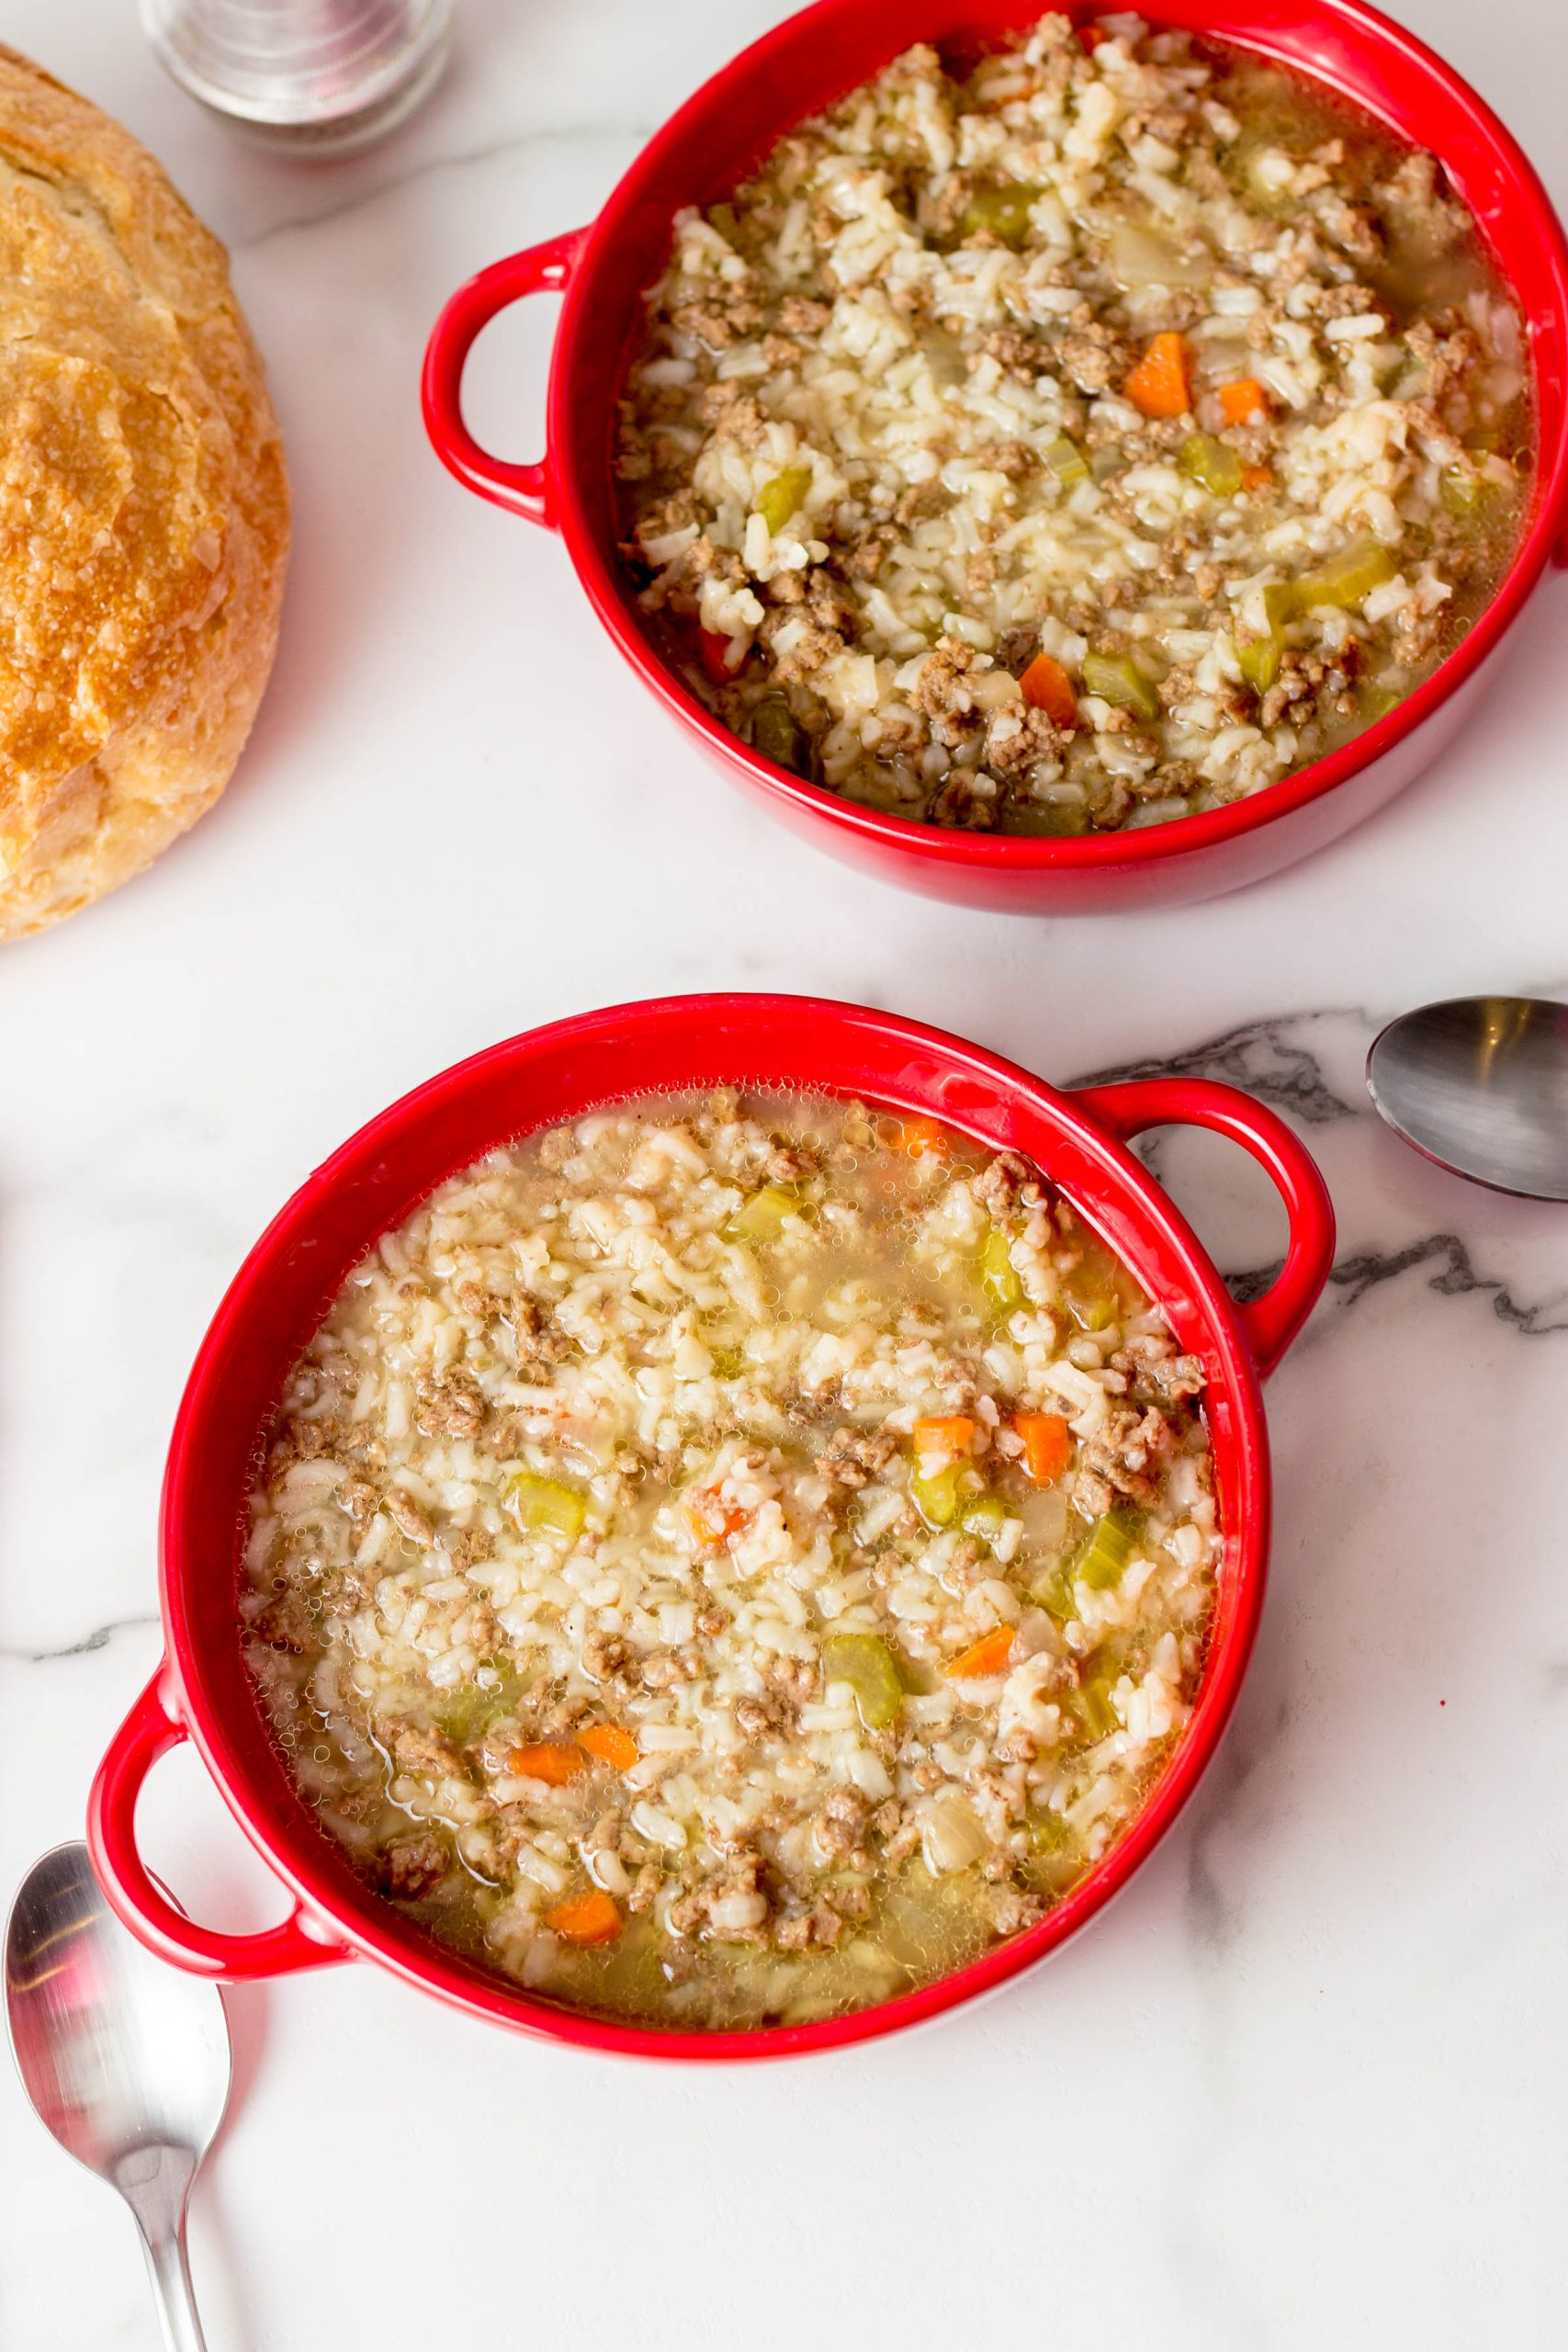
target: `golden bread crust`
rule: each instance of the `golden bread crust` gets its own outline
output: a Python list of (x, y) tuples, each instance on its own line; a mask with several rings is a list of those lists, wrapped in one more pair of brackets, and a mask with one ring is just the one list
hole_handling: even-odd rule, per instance
[(281, 441), (259, 356), (230, 288), (225, 250), (192, 215), (152, 157), (118, 123), (0, 45), (0, 940), (41, 929), (128, 880), (219, 797), (243, 746), (273, 662), (289, 537), (288, 492)]

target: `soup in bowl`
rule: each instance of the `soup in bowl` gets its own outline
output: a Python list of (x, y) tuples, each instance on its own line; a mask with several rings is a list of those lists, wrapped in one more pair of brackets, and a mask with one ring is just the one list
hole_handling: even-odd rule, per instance
[[(995, 0), (934, 0), (891, 16), (871, 0), (819, 0), (728, 64), (655, 135), (592, 224), (497, 261), (452, 296), (426, 350), (424, 417), (438, 455), (470, 490), (559, 533), (600, 621), (641, 680), (722, 770), (806, 837), (886, 879), (994, 910), (1085, 912), (1206, 897), (1275, 871), (1339, 836), (1408, 785), (1455, 731), (1497, 646), (1562, 542), (1568, 491), (1568, 249), (1540, 179), (1491, 111), (1431, 51), (1359, 0), (1170, 0), (1145, 19), (1076, 5), (1044, 20)], [(518, 464), (485, 451), (461, 413), (465, 358), (489, 319), (536, 290), (561, 291), (541, 459)]]
[[(168, 1659), (116, 1741), (94, 1790), (91, 1835), (107, 1891), (138, 1934), (183, 1966), (247, 1976), (363, 1953), (481, 2014), (590, 2045), (669, 2056), (761, 2055), (823, 2046), (934, 2015), (1051, 1951), (1122, 1885), (1190, 1793), (1234, 1702), (1260, 1602), (1268, 1535), (1268, 1457), (1257, 1386), (1304, 1316), (1326, 1272), (1333, 1227), (1316, 1171), (1280, 1121), (1229, 1088), (1169, 1080), (1065, 1096), (969, 1046), (883, 1014), (803, 1000), (729, 998), (620, 1008), (518, 1039), (445, 1075), (371, 1124), (285, 1210), (237, 1277), (194, 1371), (171, 1453), (163, 1540)], [(184, 1918), (148, 1877), (134, 1847), (135, 1789), (160, 1750), (188, 1735), (296, 1907), (261, 1938), (225, 1937)], [(1292, 1219), (1285, 1267), (1265, 1298), (1240, 1308), (1123, 1138), (1145, 1125), (1190, 1119), (1235, 1136), (1276, 1176)]]

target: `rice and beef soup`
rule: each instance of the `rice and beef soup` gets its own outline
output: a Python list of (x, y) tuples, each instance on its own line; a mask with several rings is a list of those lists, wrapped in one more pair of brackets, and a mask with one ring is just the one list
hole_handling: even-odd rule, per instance
[(800, 125), (728, 200), (682, 213), (626, 390), (617, 451), (626, 561), (654, 640), (716, 715), (773, 760), (858, 802), (939, 825), (1062, 835), (1165, 821), (1254, 794), (1360, 731), (1427, 676), (1485, 603), (1518, 536), (1529, 435), (1522, 329), (1473, 226), (1433, 159), (1322, 90), (1252, 56), (1114, 16), (1080, 33), (1055, 14), (1015, 45), (964, 65), (917, 46), (826, 115)]
[(1198, 1361), (1181, 1352), (1126, 1269), (1017, 1154), (988, 1155), (934, 1124), (823, 1099), (721, 1092), (612, 1107), (494, 1154), (444, 1186), (354, 1272), (293, 1372), (257, 1469), (242, 1605), (251, 1668), (301, 1789), (371, 1883), (430, 1932), (547, 1996), (659, 2023), (739, 2027), (852, 2009), (941, 1974), (1030, 1923), (1077, 1882), (1126, 1825), (1187, 1717), (1201, 1677), (1220, 1552)]

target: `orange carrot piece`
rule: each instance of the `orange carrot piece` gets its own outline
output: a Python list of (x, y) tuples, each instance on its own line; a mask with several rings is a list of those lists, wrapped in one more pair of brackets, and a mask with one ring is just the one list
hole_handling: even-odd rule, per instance
[(635, 1737), (622, 1727), (605, 1723), (588, 1725), (577, 1735), (579, 1745), (596, 1759), (623, 1773), (630, 1770), (638, 1761), (639, 1752)]
[(1049, 654), (1038, 653), (1021, 674), (1020, 684), (1025, 700), (1032, 707), (1043, 710), (1055, 725), (1067, 729), (1077, 727), (1077, 705), (1070, 677), (1065, 667)]
[(690, 1523), (702, 1544), (716, 1547), (727, 1542), (749, 1524), (752, 1514), (742, 1507), (723, 1505), (715, 1493), (709, 1493), (688, 1498), (685, 1508)]
[(1218, 398), (1225, 424), (1232, 425), (1240, 425), (1255, 414), (1268, 413), (1268, 400), (1264, 387), (1257, 379), (1244, 379), (1223, 383), (1218, 388)]
[(512, 1750), (507, 1759), (509, 1770), (515, 1774), (543, 1781), (553, 1786), (562, 1785), (575, 1777), (585, 1769), (581, 1756), (575, 1747), (548, 1743), (518, 1746)]
[(603, 1891), (597, 1889), (556, 1905), (544, 1916), (547, 1928), (573, 1944), (587, 1948), (607, 1942), (618, 1936), (624, 1922), (613, 1899)]
[(944, 1667), (943, 1675), (951, 1680), (992, 1678), (1003, 1671), (1010, 1657), (1014, 1638), (1012, 1627), (1004, 1624), (997, 1626)]
[(1014, 1416), (1012, 1425), (1024, 1445), (1022, 1465), (1026, 1476), (1034, 1483), (1044, 1485), (1052, 1483), (1066, 1469), (1072, 1454), (1072, 1437), (1067, 1422), (1059, 1416), (1038, 1412), (1021, 1412)]
[(1272, 487), (1275, 479), (1271, 469), (1266, 465), (1253, 465), (1243, 469), (1242, 488), (1248, 492), (1254, 492)]
[(911, 1157), (919, 1158), (930, 1155), (940, 1159), (947, 1157), (950, 1146), (946, 1132), (936, 1120), (923, 1116), (912, 1116), (903, 1120), (899, 1138), (900, 1148)]
[(950, 1461), (959, 1459), (967, 1454), (976, 1426), (974, 1419), (962, 1415), (919, 1418), (913, 1425), (912, 1436), (916, 1453), (922, 1455), (940, 1455)]
[(1191, 404), (1184, 345), (1179, 334), (1168, 331), (1156, 334), (1122, 385), (1125, 397), (1147, 418), (1177, 418), (1189, 412)]

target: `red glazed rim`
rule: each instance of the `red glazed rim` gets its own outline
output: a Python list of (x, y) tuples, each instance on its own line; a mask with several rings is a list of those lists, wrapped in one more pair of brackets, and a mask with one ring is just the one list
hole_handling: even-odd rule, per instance
[[(646, 2057), (708, 2061), (795, 2054), (863, 2041), (933, 2017), (1004, 1983), (1066, 1941), (1124, 1884), (1177, 1817), (1212, 1757), (1239, 1691), (1263, 1599), (1269, 1525), (1269, 1454), (1258, 1386), (1310, 1312), (1333, 1259), (1333, 1214), (1314, 1164), (1283, 1123), (1243, 1093), (1204, 1080), (1153, 1080), (1066, 1094), (962, 1039), (867, 1008), (802, 998), (741, 995), (664, 1000), (594, 1012), (508, 1041), (436, 1076), (373, 1119), (308, 1180), (250, 1251), (198, 1351), (177, 1418), (164, 1485), (160, 1586), (168, 1656), (112, 1743), (91, 1793), (88, 1839), (112, 1905), (141, 1940), (184, 1968), (229, 1979), (263, 1976), (362, 1953), (469, 2012), (581, 2047)], [(996, 1148), (1014, 1143), (1046, 1170), (1161, 1299), (1179, 1341), (1202, 1355), (1225, 1547), (1210, 1656), (1192, 1716), (1141, 1814), (1091, 1874), (1035, 1927), (941, 1981), (847, 2017), (741, 2031), (683, 2031), (639, 2026), (556, 2005), (512, 1987), (410, 1928), (358, 1880), (292, 1788), (244, 1679), (233, 1614), (244, 1464), (295, 1354), (354, 1262), (444, 1177), (518, 1134), (637, 1091), (751, 1079), (761, 1069), (779, 1084), (866, 1095), (895, 1109), (932, 1114)], [(257, 1938), (231, 1938), (196, 1927), (158, 1894), (135, 1848), (135, 1804), (141, 1779), (164, 1748), (191, 1737), (239, 1824), (295, 1898), (291, 1917)], [(1280, 1276), (1260, 1300), (1238, 1306), (1170, 1199), (1125, 1147), (1145, 1127), (1194, 1123), (1238, 1140), (1272, 1175), (1286, 1203), (1292, 1236)]]
[[(1155, 0), (1147, 17), (1258, 51), (1314, 77), (1390, 124), (1404, 140), (1438, 153), (1492, 245), (1503, 214), (1531, 250), (1538, 299), (1520, 297), (1517, 274), (1496, 256), (1524, 313), (1535, 377), (1538, 447), (1531, 510), (1516, 555), (1490, 603), (1438, 669), (1393, 711), (1341, 749), (1249, 798), (1178, 820), (1122, 832), (1037, 840), (965, 833), (875, 811), (804, 781), (759, 754), (714, 718), (661, 659), (637, 624), (625, 579), (587, 516), (571, 469), (548, 458), (530, 468), (487, 467), (531, 493), (526, 503), (503, 490), (500, 501), (558, 528), (595, 611), (627, 662), (659, 699), (759, 788), (862, 839), (940, 867), (1013, 876), (1158, 866), (1220, 847), (1319, 800), (1419, 729), (1480, 668), (1521, 610), (1553, 554), (1568, 562), (1562, 537), (1568, 514), (1568, 246), (1550, 199), (1529, 159), (1487, 104), (1423, 41), (1360, 0)], [(573, 424), (583, 340), (604, 331), (592, 291), (596, 262), (643, 205), (649, 178), (683, 154), (692, 200), (707, 200), (702, 146), (707, 119), (735, 85), (767, 75), (807, 42), (830, 58), (868, 13), (868, 0), (821, 0), (755, 41), (697, 91), (650, 140), (589, 229), (537, 250), (566, 291), (547, 400), (547, 447), (559, 453), (582, 438)], [(887, 58), (912, 40), (981, 33), (988, 42), (1033, 20), (1037, 9), (956, 0), (888, 17)], [(437, 348), (452, 317), (490, 272), (450, 304), (433, 338), (425, 385), (425, 423), (443, 461), (481, 495), (495, 496), (458, 453), (473, 447), (461, 424), (454, 374), (443, 380)], [(1472, 182), (1483, 160), (1503, 193), (1490, 205), (1481, 203)], [(1081, 24), (1110, 13), (1105, 6), (1063, 0), (1064, 12)]]

